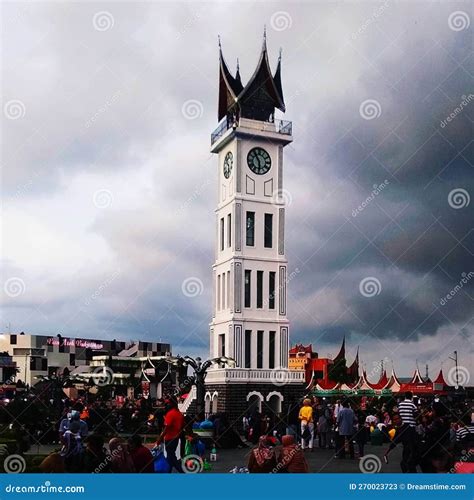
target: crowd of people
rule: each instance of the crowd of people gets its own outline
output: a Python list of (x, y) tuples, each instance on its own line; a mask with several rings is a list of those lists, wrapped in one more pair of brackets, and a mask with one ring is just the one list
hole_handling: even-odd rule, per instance
[[(254, 473), (267, 473), (310, 472), (306, 454), (321, 449), (332, 449), (336, 460), (364, 458), (367, 443), (386, 445), (385, 452), (381, 457), (388, 463), (392, 450), (398, 446), (402, 447), (400, 468), (402, 472), (444, 472), (463, 470), (471, 468), (474, 449), (474, 415), (470, 404), (441, 401), (437, 398), (423, 401), (406, 392), (403, 399), (350, 399), (332, 401), (310, 396), (300, 400), (290, 401), (283, 413), (262, 412), (255, 406), (238, 422), (231, 422), (226, 414), (185, 416), (179, 411), (177, 401), (172, 397), (156, 401), (143, 400), (133, 401), (126, 400), (118, 407), (112, 407), (110, 402), (97, 401), (88, 405), (82, 400), (70, 401), (65, 399), (61, 418), (53, 422), (30, 422), (30, 426), (50, 425), (54, 431), (47, 430), (39, 439), (48, 434), (51, 443), (57, 443), (59, 449), (45, 458), (38, 468), (45, 472), (125, 473), (130, 472), (182, 472), (186, 467), (186, 456), (198, 456), (206, 463), (210, 449), (252, 448), (249, 452), (245, 470)], [(21, 426), (15, 430), (22, 447), (21, 454), (29, 448), (24, 438), (34, 431)], [(205, 443), (200, 437), (205, 430), (210, 430), (211, 440)], [(143, 444), (142, 435), (153, 436), (150, 442)]]

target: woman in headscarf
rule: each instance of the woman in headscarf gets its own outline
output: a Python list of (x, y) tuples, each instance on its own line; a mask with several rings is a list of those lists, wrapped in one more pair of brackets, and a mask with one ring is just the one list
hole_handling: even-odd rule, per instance
[(117, 438), (112, 438), (109, 442), (109, 452), (111, 459), (111, 471), (115, 473), (130, 473), (135, 472), (135, 468), (127, 444), (119, 438), (115, 437)]
[(309, 471), (308, 465), (301, 447), (295, 443), (294, 435), (286, 435), (282, 437), (282, 448), (278, 458), (277, 468), (278, 472), (299, 473), (308, 473)]
[(266, 473), (275, 472), (277, 463), (275, 452), (270, 443), (267, 436), (261, 436), (259, 439), (258, 446), (251, 451), (248, 464), (248, 469), (250, 473)]

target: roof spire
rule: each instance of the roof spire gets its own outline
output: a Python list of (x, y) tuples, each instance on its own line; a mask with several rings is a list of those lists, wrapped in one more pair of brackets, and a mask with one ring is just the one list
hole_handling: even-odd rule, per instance
[(282, 49), (280, 46), (279, 51), (278, 63), (279, 62), (281, 62), (282, 54)]
[(263, 41), (262, 50), (266, 50), (266, 25), (264, 25), (263, 37)]
[(220, 35), (218, 35), (218, 46), (220, 50), (222, 50), (221, 41)]

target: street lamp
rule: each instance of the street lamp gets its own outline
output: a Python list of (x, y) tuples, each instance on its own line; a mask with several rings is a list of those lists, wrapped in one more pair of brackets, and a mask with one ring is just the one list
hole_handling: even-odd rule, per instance
[(232, 366), (236, 365), (234, 359), (223, 356), (209, 359), (203, 362), (200, 357), (192, 358), (189, 356), (182, 357), (178, 356), (175, 358), (170, 360), (171, 363), (183, 366), (190, 366), (193, 370), (194, 374), (193, 379), (193, 383), (196, 387), (196, 398), (197, 402), (196, 407), (196, 414), (199, 415), (204, 411), (205, 403), (205, 380), (207, 372), (212, 365), (217, 364), (221, 365), (226, 364)]

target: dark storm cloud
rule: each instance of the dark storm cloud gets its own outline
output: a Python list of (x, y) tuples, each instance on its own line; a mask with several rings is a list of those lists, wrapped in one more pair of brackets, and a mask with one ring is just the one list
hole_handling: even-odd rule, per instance
[[(272, 66), (276, 62), (278, 45), (283, 46), (283, 84), (287, 107), (286, 119), (294, 120), (294, 143), (285, 150), (285, 186), (291, 199), (286, 229), (290, 280), (288, 285), (292, 341), (313, 341), (321, 352), (335, 352), (344, 333), (376, 356), (385, 348), (408, 360), (418, 348), (434, 359), (456, 332), (465, 331), (456, 348), (463, 349), (472, 333), (474, 279), (470, 279), (442, 306), (441, 302), (473, 268), (472, 201), (462, 209), (449, 204), (450, 193), (460, 188), (473, 198), (472, 131), (474, 101), (461, 105), (472, 93), (473, 58), (469, 51), (471, 30), (452, 30), (447, 20), (453, 11), (469, 11), (467, 3), (322, 2), (181, 4), (155, 3), (135, 5), (114, 2), (106, 4), (32, 6), (19, 16), (11, 4), (5, 10), (16, 23), (6, 34), (12, 49), (6, 52), (6, 98), (22, 100), (26, 107), (25, 120), (4, 120), (3, 190), (13, 220), (6, 230), (11, 247), (4, 276), (19, 276), (26, 282), (26, 292), (19, 298), (6, 297), (7, 320), (38, 333), (60, 329), (87, 336), (162, 338), (175, 344), (174, 352), (206, 352), (211, 311), (211, 267), (214, 253), (215, 159), (209, 155), (209, 134), (216, 125), (217, 79), (217, 33), (221, 34), (225, 57), (232, 69), (238, 56), (244, 81), (250, 77), (257, 59), (265, 22)], [(113, 28), (103, 32), (95, 30), (90, 20), (102, 9), (113, 14)], [(113, 203), (104, 211), (90, 205), (95, 190), (108, 189)], [(369, 298), (360, 293), (361, 280), (374, 277), (380, 284), (379, 293)], [(87, 307), (84, 302), (119, 269), (119, 275)], [(189, 297), (182, 290), (188, 278), (197, 279), (199, 294)], [(271, 22), (273, 14), (283, 11), (288, 29), (274, 29)], [(190, 119), (182, 109), (187, 101), (197, 102), (197, 116)]]

